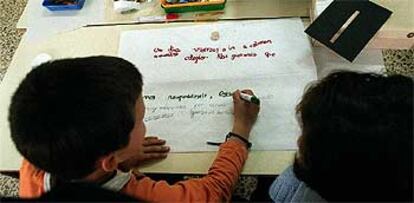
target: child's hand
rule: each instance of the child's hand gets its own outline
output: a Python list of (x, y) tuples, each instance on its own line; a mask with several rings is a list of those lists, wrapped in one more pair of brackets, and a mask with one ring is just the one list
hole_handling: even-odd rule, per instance
[[(245, 101), (240, 98), (240, 91), (238, 90), (233, 93), (234, 115), (234, 120), (232, 132), (239, 135), (244, 137), (244, 138), (248, 139), (249, 137), (250, 132), (257, 118), (260, 108), (260, 106), (256, 104)], [(252, 95), (254, 95), (254, 93), (250, 90), (242, 90), (241, 92)]]
[(166, 141), (154, 136), (147, 136), (149, 137), (145, 137), (143, 144), (142, 149), (138, 154), (123, 162), (119, 165), (119, 169), (126, 171), (130, 170), (132, 168), (137, 167), (142, 164), (146, 161), (159, 159), (166, 158), (170, 149), (170, 147), (165, 145)]
[(137, 158), (141, 161), (151, 160), (156, 159), (166, 158), (170, 149), (170, 147), (165, 145), (166, 141), (157, 137), (153, 136), (147, 136), (149, 137), (145, 137), (143, 144), (143, 153), (138, 157)]

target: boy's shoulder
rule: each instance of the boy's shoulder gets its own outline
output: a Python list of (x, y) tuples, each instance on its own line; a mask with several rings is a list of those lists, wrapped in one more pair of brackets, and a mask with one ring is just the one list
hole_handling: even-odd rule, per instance
[(320, 202), (325, 202), (325, 200), (316, 192), (310, 188), (303, 182), (298, 179), (295, 174), (293, 170), (293, 166), (289, 166), (284, 172), (280, 174), (272, 184), (269, 190), (269, 194), (272, 200), (276, 202), (301, 202), (305, 201)]
[(39, 169), (32, 164), (28, 161), (24, 159), (22, 163), (22, 165), (20, 169), (19, 186), (19, 195), (20, 197), (29, 198), (33, 198), (41, 196), (44, 192), (44, 179), (46, 172), (40, 169)]
[[(27, 160), (23, 160), (23, 162), (20, 171), (20, 182), (19, 180), (20, 187), (19, 192), (20, 197), (34, 198), (40, 196), (44, 193), (50, 190), (53, 184), (52, 175), (36, 167)], [(116, 171), (115, 175), (110, 179), (101, 185), (103, 188), (108, 189), (114, 191), (121, 191), (127, 185), (129, 181), (137, 179), (137, 176), (129, 172)]]

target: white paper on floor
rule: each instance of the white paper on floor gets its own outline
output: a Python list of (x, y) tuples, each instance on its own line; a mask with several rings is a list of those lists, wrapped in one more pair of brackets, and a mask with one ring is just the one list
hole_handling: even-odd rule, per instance
[[(260, 114), (251, 134), (251, 139), (253, 143), (253, 150), (273, 150), (296, 149), (296, 139), (299, 134), (299, 130), (294, 111), (295, 107), (303, 93), (304, 88), (308, 82), (316, 79), (316, 71), (309, 40), (303, 32), (304, 28), (300, 18), (288, 19), (232, 22), (224, 22), (193, 26), (187, 26), (176, 28), (126, 31), (121, 34), (119, 51), (119, 55), (135, 64), (144, 77), (144, 97), (147, 108), (145, 119), (148, 127), (148, 134), (157, 135), (166, 139), (171, 146), (173, 151), (179, 152), (216, 150), (217, 147), (206, 146), (206, 141), (223, 141), (225, 134), (232, 128), (232, 98), (228, 94), (237, 89), (252, 89), (262, 101)], [(219, 34), (219, 40), (211, 40), (212, 33)]]

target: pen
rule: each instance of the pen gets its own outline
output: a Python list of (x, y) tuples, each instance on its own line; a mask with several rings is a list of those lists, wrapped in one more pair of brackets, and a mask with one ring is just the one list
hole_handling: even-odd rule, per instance
[(260, 101), (256, 96), (247, 94), (245, 93), (240, 92), (240, 95), (241, 99), (242, 99), (249, 102), (253, 103), (257, 105), (260, 105)]

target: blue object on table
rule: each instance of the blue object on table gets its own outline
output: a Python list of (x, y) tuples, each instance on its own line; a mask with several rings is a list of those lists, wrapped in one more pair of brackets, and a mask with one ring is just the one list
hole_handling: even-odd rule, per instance
[(78, 10), (82, 8), (84, 4), (85, 0), (77, 0), (72, 4), (66, 4), (60, 3), (58, 4), (54, 2), (56, 1), (50, 0), (44, 0), (42, 4), (45, 7), (51, 11), (55, 11), (72, 10)]

